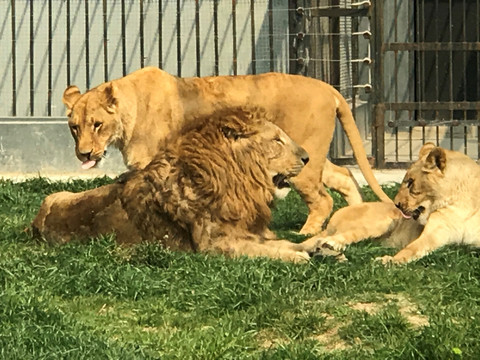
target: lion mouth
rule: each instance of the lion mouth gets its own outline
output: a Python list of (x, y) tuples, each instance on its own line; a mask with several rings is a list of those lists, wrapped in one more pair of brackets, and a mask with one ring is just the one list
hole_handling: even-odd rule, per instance
[(287, 176), (283, 174), (276, 174), (272, 179), (275, 186), (276, 187), (279, 189), (285, 188), (289, 188), (290, 186)]
[(400, 211), (402, 215), (405, 219), (409, 219), (413, 218), (414, 220), (418, 220), (419, 216), (425, 211), (425, 208), (423, 206), (419, 206), (419, 207), (412, 211), (405, 210), (401, 208), (400, 204), (396, 204), (396, 206)]
[(81, 166), (83, 170), (87, 170), (95, 167), (98, 166), (99, 162), (104, 158), (106, 158), (106, 151), (105, 149), (100, 158), (96, 159), (92, 159), (90, 158), (84, 161), (83, 161)]

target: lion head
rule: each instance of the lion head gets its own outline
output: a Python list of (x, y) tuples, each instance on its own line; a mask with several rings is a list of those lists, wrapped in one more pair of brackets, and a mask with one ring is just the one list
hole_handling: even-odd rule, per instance
[(419, 158), (407, 171), (394, 202), (406, 218), (411, 217), (425, 225), (431, 213), (441, 208), (446, 207), (458, 201), (460, 197), (475, 193), (474, 186), (477, 186), (477, 179), (480, 174), (480, 167), (466, 155), (438, 147), (431, 143), (426, 143), (419, 152)]
[[(186, 136), (181, 136), (182, 142), (180, 149), (189, 150), (192, 140), (196, 145), (195, 154), (190, 153), (187, 158), (196, 160), (198, 154), (203, 153), (202, 157), (209, 153), (217, 156), (218, 162), (194, 165), (195, 161), (189, 161), (186, 166), (190, 167), (195, 166), (192, 173), (201, 167), (210, 166), (213, 173), (220, 177), (220, 173), (225, 173), (224, 179), (228, 179), (233, 184), (245, 184), (244, 194), (250, 194), (252, 190), (247, 188), (249, 186), (254, 189), (260, 188), (273, 194), (274, 190), (290, 187), (290, 178), (297, 176), (309, 160), (307, 152), (297, 144), (281, 129), (272, 122), (271, 115), (262, 109), (255, 108), (251, 109), (236, 107), (215, 112), (212, 116), (205, 117), (207, 121), (200, 119), (189, 121), (190, 126), (184, 127), (183, 133), (190, 133)], [(204, 178), (204, 184), (208, 186), (211, 184), (209, 178)], [(229, 179), (233, 175), (238, 179)], [(198, 158), (199, 162), (207, 159)], [(223, 178), (219, 177), (217, 181)], [(218, 166), (222, 162), (222, 166)]]
[(79, 88), (75, 86), (68, 87), (64, 92), (62, 99), (67, 108), (66, 113), (71, 133), (75, 141), (75, 148), (76, 156), (83, 162), (82, 167), (86, 169), (96, 166), (101, 160), (105, 153), (107, 146), (119, 140), (122, 136), (121, 121), (119, 121), (117, 113), (117, 101), (114, 95), (115, 87), (112, 83), (106, 83), (81, 95)]

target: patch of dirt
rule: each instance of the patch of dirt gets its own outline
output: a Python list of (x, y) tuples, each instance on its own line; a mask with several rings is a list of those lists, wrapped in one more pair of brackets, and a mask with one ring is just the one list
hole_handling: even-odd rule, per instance
[[(384, 302), (365, 302), (347, 303), (347, 306), (356, 311), (364, 311), (372, 315), (377, 313), (390, 303), (394, 303), (398, 306), (399, 312), (411, 325), (415, 329), (430, 325), (429, 323), (428, 317), (420, 313), (418, 306), (402, 294), (386, 294)], [(342, 340), (338, 334), (338, 330), (348, 324), (344, 322), (339, 324), (337, 319), (330, 314), (324, 313), (323, 315), (327, 321), (327, 327), (330, 326), (325, 332), (310, 337), (322, 344), (327, 352), (338, 350), (345, 350), (351, 348), (351, 345)], [(362, 341), (358, 338), (354, 339), (355, 344), (360, 345)]]
[(383, 304), (367, 302), (358, 302), (358, 303), (351, 304), (353, 303), (348, 304), (351, 309), (358, 311), (364, 311), (368, 313), (369, 314), (374, 314), (378, 312), (383, 306)]
[(288, 341), (285, 339), (278, 336), (273, 330), (269, 329), (262, 329), (257, 335), (257, 339), (260, 347), (266, 349), (274, 348), (281, 344), (286, 344)]
[(330, 351), (341, 350), (345, 350), (352, 347), (344, 341), (339, 337), (338, 332), (340, 325), (337, 325), (318, 335), (313, 336), (312, 339), (317, 341), (324, 346), (325, 350)]
[(348, 306), (353, 309), (357, 311), (364, 311), (370, 314), (375, 314), (379, 311), (386, 305), (393, 302), (398, 306), (399, 312), (415, 329), (429, 325), (428, 317), (421, 314), (416, 304), (412, 302), (406, 297), (402, 294), (385, 294), (386, 303), (357, 302), (359, 303), (349, 303)]
[(421, 314), (416, 304), (413, 303), (402, 294), (386, 294), (385, 298), (396, 303), (399, 309), (400, 314), (411, 324), (413, 328), (417, 328), (424, 327), (429, 325), (429, 320), (427, 316)]

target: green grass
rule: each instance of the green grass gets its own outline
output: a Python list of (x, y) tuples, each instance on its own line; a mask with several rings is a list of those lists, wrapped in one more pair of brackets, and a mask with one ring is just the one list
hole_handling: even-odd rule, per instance
[[(111, 237), (93, 239), (86, 244), (72, 243), (58, 247), (35, 242), (26, 230), (46, 194), (62, 190), (79, 191), (106, 183), (108, 179), (64, 183), (35, 179), (20, 183), (0, 180), (0, 359), (435, 359), (475, 359), (480, 352), (478, 337), (480, 333), (480, 265), (477, 250), (460, 247), (448, 247), (407, 266), (385, 267), (372, 260), (377, 256), (394, 253), (394, 249), (383, 248), (370, 241), (349, 247), (346, 253), (349, 262), (337, 263), (331, 259), (316, 258), (308, 264), (298, 265), (265, 259), (226, 259), (221, 256), (169, 252), (150, 244), (128, 249), (118, 247)], [(272, 225), (278, 233), (295, 241), (303, 239), (290, 231), (300, 229), (308, 210), (293, 192), (283, 201), (277, 202)], [(336, 207), (344, 205), (344, 201), (335, 195)], [(374, 199), (369, 189), (364, 189), (366, 198)], [(392, 187), (385, 190), (393, 195), (397, 188)]]

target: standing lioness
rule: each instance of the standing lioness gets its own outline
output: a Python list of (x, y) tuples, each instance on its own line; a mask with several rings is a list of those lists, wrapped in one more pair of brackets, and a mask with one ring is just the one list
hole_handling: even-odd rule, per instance
[(300, 233), (316, 233), (321, 230), (322, 225), (332, 208), (332, 200), (322, 185), (322, 174), (335, 125), (335, 117), (338, 117), (351, 143), (356, 160), (369, 185), (382, 201), (390, 201), (378, 184), (369, 166), (360, 136), (348, 104), (338, 91), (322, 81), (301, 76), (276, 73), (239, 76), (224, 76), (197, 78), (177, 78), (155, 67), (148, 67), (132, 73), (122, 78), (105, 83), (82, 94), (76, 86), (70, 86), (64, 91), (63, 101), (67, 108), (70, 129), (75, 140), (77, 157), (84, 162), (84, 168), (95, 166), (101, 159), (106, 147), (111, 144), (119, 148), (128, 168), (144, 168), (156, 153), (159, 142), (187, 119), (204, 115), (225, 107), (250, 105), (263, 107), (273, 116), (275, 123), (310, 154), (312, 160), (294, 180), (294, 184), (309, 207), (309, 216)]

